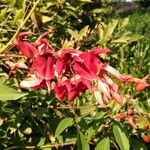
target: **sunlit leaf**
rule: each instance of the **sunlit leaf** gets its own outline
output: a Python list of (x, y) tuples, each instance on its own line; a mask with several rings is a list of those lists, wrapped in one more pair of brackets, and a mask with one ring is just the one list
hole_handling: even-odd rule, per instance
[(80, 40), (85, 36), (86, 36), (88, 32), (89, 26), (85, 26), (84, 28), (80, 30), (78, 37), (78, 40)]
[(78, 145), (78, 150), (90, 150), (90, 148), (87, 140), (86, 140), (85, 136), (82, 132), (78, 131), (77, 143)]
[(103, 138), (97, 145), (95, 149), (96, 150), (110, 150), (110, 142), (108, 136), (107, 138)]
[(17, 21), (20, 19), (23, 19), (23, 16), (24, 14), (22, 9), (20, 9), (16, 11), (15, 16), (13, 22), (14, 24), (18, 22)]
[(127, 26), (129, 22), (129, 18), (127, 17), (123, 19), (120, 23), (120, 28), (123, 28)]
[(67, 128), (72, 125), (73, 125), (73, 118), (66, 118), (62, 120), (59, 124), (55, 132), (55, 137), (56, 137), (60, 134)]
[(19, 92), (12, 88), (5, 85), (1, 85), (3, 86), (0, 86), (0, 100), (4, 101), (11, 100), (16, 100), (26, 95), (27, 95), (27, 93)]
[(0, 21), (4, 19), (6, 15), (7, 11), (7, 8), (5, 8), (1, 10), (0, 15)]
[(113, 132), (116, 140), (121, 150), (129, 150), (130, 149), (129, 140), (126, 135), (125, 133), (119, 125), (113, 125)]
[(68, 28), (68, 32), (76, 41), (78, 38), (78, 31), (74, 30), (76, 31), (69, 29)]

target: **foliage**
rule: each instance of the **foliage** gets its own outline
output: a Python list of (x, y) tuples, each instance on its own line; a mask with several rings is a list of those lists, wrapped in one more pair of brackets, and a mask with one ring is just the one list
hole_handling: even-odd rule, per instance
[[(36, 3), (34, 1), (20, 0), (1, 0), (0, 5), (0, 66), (0, 149), (47, 149), (97, 149), (141, 149), (145, 150), (150, 149), (148, 141), (145, 140), (144, 136), (150, 136), (150, 110), (149, 93), (148, 89), (141, 93), (134, 92), (132, 86), (129, 87), (125, 86), (121, 88), (121, 92), (124, 96), (124, 104), (120, 106), (117, 102), (112, 101), (104, 108), (98, 105), (95, 100), (94, 96), (87, 91), (70, 104), (64, 101), (58, 101), (52, 92), (48, 94), (46, 89), (36, 90), (20, 89), (20, 83), (25, 77), (27, 73), (24, 69), (17, 69), (7, 64), (7, 61), (29, 64), (16, 49), (12, 43), (15, 39), (17, 34), (22, 31), (29, 31), (33, 33), (29, 36), (28, 40), (33, 41), (42, 33), (48, 30), (52, 32), (47, 36), (53, 47), (58, 50), (62, 48), (75, 48), (83, 51), (98, 46), (111, 49), (110, 55), (102, 55), (103, 59), (121, 72), (127, 74), (132, 74), (133, 76), (143, 78), (146, 74), (150, 73), (149, 66), (149, 12), (132, 13), (131, 16), (114, 17), (115, 7), (109, 1), (105, 2), (101, 2), (98, 0), (66, 0), (43, 0), (37, 3), (36, 8), (32, 10)], [(138, 24), (134, 22), (139, 22)]]

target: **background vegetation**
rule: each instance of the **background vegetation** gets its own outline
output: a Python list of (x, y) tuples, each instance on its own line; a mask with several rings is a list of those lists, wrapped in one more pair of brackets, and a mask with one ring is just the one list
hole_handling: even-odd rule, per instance
[[(77, 149), (81, 150), (94, 149), (98, 150), (117, 149), (126, 150), (131, 149), (135, 150), (137, 149), (146, 150), (150, 149), (149, 143), (144, 138), (144, 136), (150, 136), (150, 130), (145, 126), (150, 124), (150, 93), (148, 89), (141, 93), (134, 92), (133, 86), (124, 86), (120, 91), (126, 96), (124, 105), (120, 106), (113, 101), (105, 108), (101, 108), (96, 102), (94, 97), (87, 92), (73, 102), (69, 105), (65, 101), (61, 102), (56, 99), (52, 91), (49, 96), (46, 89), (31, 91), (21, 89), (19, 85), (20, 81), (24, 78), (25, 71), (20, 69), (15, 73), (7, 66), (6, 61), (18, 62), (24, 60), (20, 55), (15, 48), (13, 48), (12, 42), (20, 31), (31, 31), (32, 33), (28, 40), (33, 41), (41, 34), (48, 30), (52, 31), (48, 38), (53, 47), (57, 49), (71, 47), (85, 51), (95, 46), (106, 47), (112, 50), (109, 55), (103, 55), (103, 59), (122, 73), (129, 74), (141, 78), (150, 73), (150, 57), (149, 53), (150, 47), (150, 13), (143, 3), (139, 5), (137, 10), (119, 13), (117, 13), (117, 10), (125, 7), (123, 3), (111, 3), (107, 1), (93, 0), (43, 0), (39, 1), (17, 0), (0, 0), (0, 144), (0, 149), (6, 149), (4, 150), (15, 149)], [(132, 124), (129, 120), (129, 115), (134, 116), (138, 128), (133, 128)], [(123, 118), (119, 114), (124, 114)]]

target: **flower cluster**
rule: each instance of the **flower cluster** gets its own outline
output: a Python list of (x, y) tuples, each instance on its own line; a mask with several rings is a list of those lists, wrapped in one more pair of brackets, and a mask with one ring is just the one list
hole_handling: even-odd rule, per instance
[(84, 52), (74, 49), (62, 49), (58, 51), (54, 50), (51, 46), (46, 38), (47, 32), (43, 34), (36, 40), (34, 44), (25, 40), (25, 36), (29, 34), (28, 32), (23, 32), (19, 34), (14, 42), (18, 50), (32, 63), (31, 68), (29, 72), (30, 80), (25, 80), (21, 81), (21, 87), (36, 89), (47, 87), (49, 93), (53, 89), (56, 97), (60, 100), (68, 99), (68, 103), (76, 98), (74, 97), (81, 95), (84, 91), (88, 90), (93, 93), (96, 99), (102, 107), (104, 106), (112, 99), (116, 100), (119, 104), (123, 103), (121, 95), (119, 93), (119, 85), (113, 82), (113, 80), (108, 76), (112, 75), (123, 83), (132, 83), (136, 84), (136, 91), (140, 91), (149, 86), (150, 86), (146, 81), (149, 75), (142, 79), (135, 78), (130, 75), (122, 75), (116, 70), (107, 64), (102, 62), (100, 56), (103, 53), (108, 53), (109, 51), (108, 49), (100, 48), (94, 48), (88, 51)]

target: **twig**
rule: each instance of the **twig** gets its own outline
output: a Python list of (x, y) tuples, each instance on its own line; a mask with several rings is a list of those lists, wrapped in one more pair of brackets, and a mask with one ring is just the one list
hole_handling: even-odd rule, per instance
[(65, 109), (82, 109), (88, 107), (95, 107), (105, 109), (109, 108), (107, 107), (102, 107), (99, 105), (86, 105), (78, 107), (77, 106), (73, 106), (67, 105), (69, 106), (64, 105), (66, 106), (49, 106), (50, 109), (60, 109), (58, 110)]
[(27, 58), (25, 56), (21, 55), (9, 54), (0, 54), (0, 57), (8, 57), (21, 58)]
[(21, 24), (19, 28), (18, 28), (16, 32), (13, 36), (5, 46), (2, 50), (2, 51), (9, 50), (8, 47), (13, 44), (13, 42), (16, 37), (27, 21), (33, 12), (36, 7), (40, 1), (41, 0), (37, 0), (33, 6), (31, 10), (28, 15), (27, 15), (25, 19)]
[[(72, 141), (64, 143), (60, 144), (58, 143), (52, 144), (48, 144), (38, 147), (41, 149), (46, 148), (50, 148), (54, 147), (58, 148), (56, 147), (61, 147), (69, 145), (73, 145), (76, 144), (76, 141)], [(4, 150), (8, 150), (19, 149), (36, 149), (36, 146), (14, 146), (12, 147), (7, 148)]]
[(76, 141), (69, 141), (71, 142), (67, 142), (62, 144), (47, 144), (40, 147), (40, 148), (44, 148), (57, 147), (55, 148), (60, 147), (61, 147), (69, 145), (73, 145), (76, 144)]

